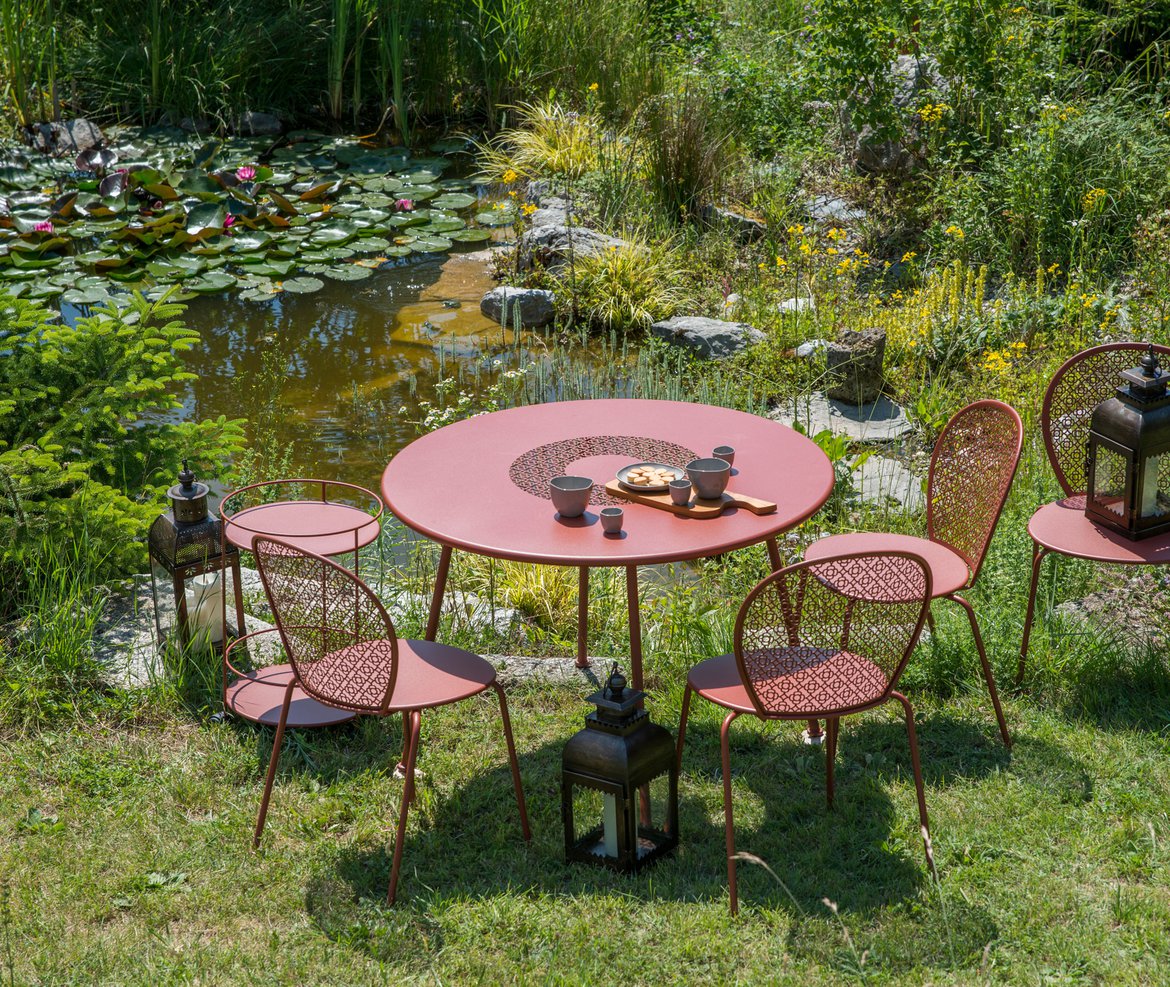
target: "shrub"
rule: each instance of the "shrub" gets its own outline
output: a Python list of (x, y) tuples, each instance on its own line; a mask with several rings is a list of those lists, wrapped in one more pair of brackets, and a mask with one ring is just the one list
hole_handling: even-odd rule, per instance
[(649, 183), (666, 216), (677, 222), (696, 218), (702, 207), (716, 199), (720, 190), (730, 147), (729, 135), (720, 126), (717, 112), (702, 89), (690, 85), (680, 92), (659, 97), (647, 103), (641, 117), (646, 150), (646, 161)]
[(242, 422), (224, 419), (199, 423), (173, 421), (173, 411), (181, 406), (178, 393), (193, 376), (182, 369), (180, 354), (198, 342), (198, 335), (175, 319), (184, 307), (164, 300), (149, 302), (137, 294), (126, 311), (103, 310), (69, 327), (39, 305), (13, 299), (0, 300), (0, 565), (12, 577), (24, 557), (46, 538), (85, 540), (106, 574), (140, 565), (145, 557), (141, 540), (184, 456), (208, 472), (221, 467), (232, 453), (242, 448)]

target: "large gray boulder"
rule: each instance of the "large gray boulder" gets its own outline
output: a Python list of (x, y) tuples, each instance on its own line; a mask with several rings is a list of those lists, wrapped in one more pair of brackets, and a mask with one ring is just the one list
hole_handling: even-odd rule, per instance
[(748, 324), (695, 316), (679, 316), (653, 323), (650, 327), (651, 334), (691, 349), (704, 359), (720, 359), (730, 357), (765, 338), (762, 332)]
[(883, 139), (872, 125), (866, 124), (856, 131), (848, 124), (851, 114), (849, 107), (845, 108), (846, 136), (851, 163), (859, 171), (878, 175), (905, 176), (917, 166), (919, 159), (916, 137), (919, 123), (913, 115), (916, 109), (929, 100), (942, 101), (949, 91), (949, 86), (936, 59), (906, 54), (898, 56), (887, 68), (889, 86), (892, 90), (891, 106), (907, 126), (908, 141)]
[(31, 129), (31, 142), (34, 148), (42, 152), (59, 156), (75, 157), (79, 153), (101, 145), (105, 138), (98, 126), (84, 118), (78, 118), (70, 121), (35, 124)]
[(236, 129), (239, 134), (250, 136), (273, 136), (282, 133), (282, 125), (280, 119), (274, 115), (266, 113), (247, 110), (241, 115)]
[(886, 335), (881, 329), (873, 328), (861, 331), (846, 330), (826, 348), (826, 376), (831, 383), (826, 392), (829, 398), (860, 406), (872, 403), (880, 397), (884, 386), (883, 366)]
[(517, 323), (526, 328), (538, 328), (552, 322), (555, 316), (555, 298), (553, 291), (503, 286), (487, 292), (481, 300), (480, 309), (485, 316), (507, 327), (512, 327)]
[(521, 267), (527, 269), (538, 264), (547, 268), (558, 267), (567, 262), (571, 249), (576, 258), (598, 256), (612, 247), (619, 248), (626, 246), (625, 240), (614, 238), (585, 227), (551, 224), (531, 227), (520, 236), (518, 247)]

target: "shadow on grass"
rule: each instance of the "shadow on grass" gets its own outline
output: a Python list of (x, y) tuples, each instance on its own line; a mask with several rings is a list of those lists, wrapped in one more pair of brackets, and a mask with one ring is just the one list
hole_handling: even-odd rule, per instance
[[(384, 907), (392, 847), (365, 845), (338, 848), (306, 888), (306, 906), (321, 931), (332, 940), (384, 960), (423, 966), (444, 940), (435, 915), (454, 905), (480, 901), (505, 910), (620, 912), (631, 907), (702, 904), (726, 908), (727, 890), (717, 726), (698, 721), (689, 729), (680, 802), (681, 850), (642, 875), (630, 877), (564, 862), (560, 804), (560, 743), (547, 744), (522, 756), (521, 765), (535, 839), (524, 845), (502, 751), (498, 768), (470, 779), (439, 801), (424, 782), (408, 833), (397, 907)], [(792, 727), (732, 730), (737, 847), (769, 863), (783, 887), (763, 868), (744, 863), (739, 866), (741, 902), (752, 911), (778, 910), (794, 919), (789, 936), (793, 952), (834, 954), (842, 939), (822, 900), (832, 900), (860, 943), (890, 969), (970, 963), (998, 934), (987, 912), (958, 899), (937, 910), (937, 892), (925, 869), (904, 730), (899, 719), (885, 723), (866, 719), (842, 727), (836, 806), (826, 808), (822, 752), (802, 745)], [(1000, 771), (1011, 755), (983, 738), (977, 727), (937, 716), (922, 728), (926, 764), (937, 747), (940, 751), (928, 773), (928, 785)], [(895, 805), (886, 788), (892, 772), (907, 784)]]
[(1088, 721), (1105, 730), (1122, 729), (1163, 733), (1170, 724), (1170, 668), (1164, 648), (1148, 646), (1135, 653), (1119, 646), (1090, 652), (1083, 664), (1068, 672), (1068, 690), (1064, 713), (1071, 718)]

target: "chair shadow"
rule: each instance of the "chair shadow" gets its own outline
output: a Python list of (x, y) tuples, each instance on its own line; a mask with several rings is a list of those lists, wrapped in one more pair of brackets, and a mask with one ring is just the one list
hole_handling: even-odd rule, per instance
[(1087, 721), (1104, 730), (1120, 729), (1163, 733), (1170, 722), (1170, 666), (1164, 648), (1147, 647), (1136, 653), (1122, 649), (1117, 649), (1080, 668), (1073, 679), (1063, 711), (1070, 719)]

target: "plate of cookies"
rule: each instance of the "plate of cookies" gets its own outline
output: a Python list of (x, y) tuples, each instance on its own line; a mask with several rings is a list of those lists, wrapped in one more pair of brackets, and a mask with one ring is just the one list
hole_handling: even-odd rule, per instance
[(624, 488), (641, 492), (662, 492), (667, 490), (670, 482), (685, 476), (685, 470), (677, 467), (659, 463), (644, 462), (630, 465), (618, 470), (616, 476)]

